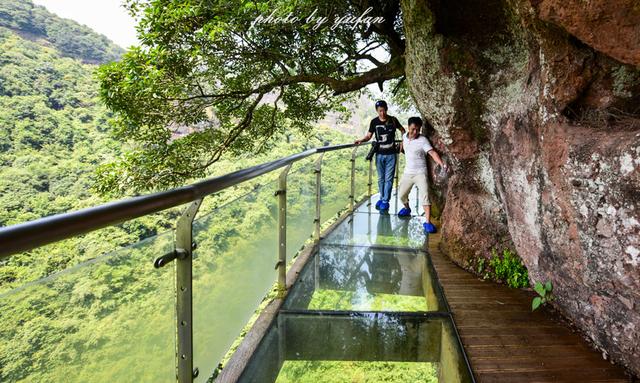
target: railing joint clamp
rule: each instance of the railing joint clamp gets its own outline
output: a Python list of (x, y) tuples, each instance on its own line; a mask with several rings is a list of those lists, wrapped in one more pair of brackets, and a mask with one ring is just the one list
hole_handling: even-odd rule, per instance
[(178, 259), (184, 259), (188, 257), (189, 253), (187, 250), (181, 248), (177, 248), (175, 251), (177, 260)]

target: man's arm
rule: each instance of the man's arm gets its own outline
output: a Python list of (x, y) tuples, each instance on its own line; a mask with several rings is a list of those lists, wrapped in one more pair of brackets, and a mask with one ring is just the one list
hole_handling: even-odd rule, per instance
[(369, 141), (372, 137), (372, 132), (367, 132), (365, 136), (359, 139), (355, 140), (354, 144), (361, 144), (361, 143)]
[(354, 144), (361, 144), (361, 143), (369, 141), (372, 138), (373, 134), (375, 131), (374, 118), (370, 123), (368, 131), (363, 138), (355, 140)]
[(447, 166), (446, 165), (442, 160), (439, 155), (434, 149), (428, 139), (426, 139), (426, 141), (423, 147), (423, 151), (427, 154), (431, 156), (436, 163), (444, 169), (447, 170)]
[(395, 117), (394, 116), (397, 126), (397, 130), (398, 128), (401, 132), (401, 136), (403, 136), (406, 132), (405, 128), (401, 125), (400, 121)]
[(445, 163), (444, 163), (437, 152), (433, 149), (432, 149), (428, 151), (428, 153), (438, 165), (443, 167), (446, 171), (447, 167)]

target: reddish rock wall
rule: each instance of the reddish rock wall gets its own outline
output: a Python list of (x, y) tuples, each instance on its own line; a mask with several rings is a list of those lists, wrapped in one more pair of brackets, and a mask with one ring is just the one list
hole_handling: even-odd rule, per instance
[(558, 25), (591, 47), (612, 57), (623, 63), (634, 65), (640, 65), (640, 2), (633, 0), (594, 1), (574, 0), (538, 0), (530, 2), (536, 9), (541, 19)]
[(634, 2), (490, 0), (485, 1), (401, 0), (407, 45), (407, 81), (419, 111), (437, 128), (433, 139), (453, 168), (446, 182), (443, 215), (443, 237), (449, 253), (462, 267), (469, 267), (479, 258), (488, 256), (492, 248), (515, 248), (530, 271), (531, 281), (552, 281), (557, 299), (554, 305), (610, 357), (640, 375), (640, 71), (632, 65), (640, 65), (640, 12)]

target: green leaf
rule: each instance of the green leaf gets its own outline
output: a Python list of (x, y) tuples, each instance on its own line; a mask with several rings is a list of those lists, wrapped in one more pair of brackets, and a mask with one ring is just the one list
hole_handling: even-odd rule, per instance
[(544, 297), (546, 293), (545, 289), (541, 282), (536, 282), (534, 289), (541, 297)]
[(542, 299), (539, 297), (535, 297), (532, 302), (532, 311), (535, 311), (542, 303)]
[(552, 286), (552, 282), (551, 281), (547, 281), (545, 285), (545, 289), (547, 292), (551, 292), (553, 288)]

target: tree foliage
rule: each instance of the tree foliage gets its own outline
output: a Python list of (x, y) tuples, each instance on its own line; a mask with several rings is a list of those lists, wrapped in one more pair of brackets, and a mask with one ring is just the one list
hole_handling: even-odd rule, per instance
[[(188, 179), (206, 175), (208, 169), (226, 153), (260, 152), (268, 149), (270, 143), (286, 131), (312, 132), (314, 122), (330, 111), (345, 111), (342, 102), (350, 94), (372, 83), (380, 83), (404, 74), (403, 43), (398, 1), (296, 1), (198, 0), (180, 1), (158, 0), (128, 0), (128, 7), (139, 20), (138, 33), (143, 46), (128, 51), (121, 61), (104, 66), (99, 72), (102, 99), (116, 115), (116, 136), (134, 142), (132, 149), (121, 159), (102, 168), (99, 175), (103, 192), (131, 187), (136, 190), (177, 185)], [(294, 14), (304, 18), (314, 13), (330, 20), (327, 27), (315, 29), (312, 23), (251, 24), (260, 16)], [(343, 26), (328, 30), (335, 17), (358, 16), (373, 6), (373, 15), (384, 17), (385, 22), (369, 25), (359, 24), (354, 28)], [(377, 49), (388, 51), (389, 61), (381, 62), (371, 53)]]

